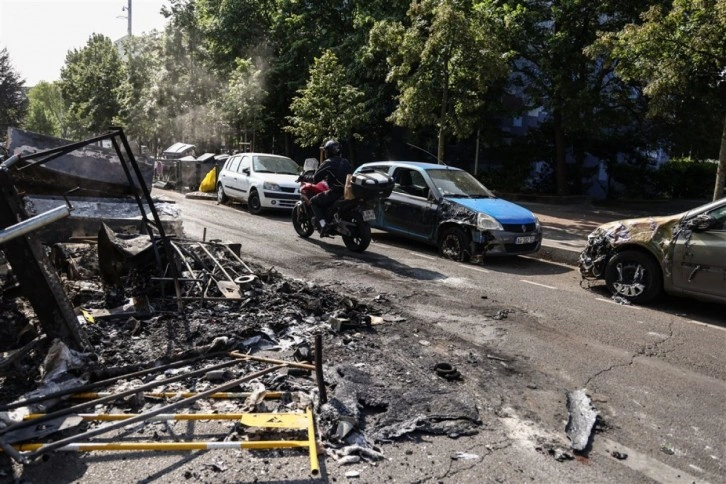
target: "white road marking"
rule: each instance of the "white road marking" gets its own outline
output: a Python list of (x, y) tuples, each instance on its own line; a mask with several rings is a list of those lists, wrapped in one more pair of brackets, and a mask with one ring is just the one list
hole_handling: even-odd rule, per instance
[(383, 248), (390, 249), (394, 249), (394, 247), (389, 245), (378, 242), (371, 242), (375, 245)]
[(556, 290), (558, 288), (556, 287), (547, 285), (531, 281), (525, 280), (519, 280), (522, 282), (537, 286), (544, 287), (550, 289)]
[[(613, 461), (623, 465), (657, 482), (664, 484), (678, 484), (687, 483), (704, 482), (704, 480), (689, 474), (680, 469), (669, 466), (656, 459), (614, 441), (604, 438), (599, 438), (593, 449), (598, 454), (609, 457)], [(617, 459), (611, 453), (616, 452), (627, 455), (626, 459)]]
[(409, 252), (409, 254), (414, 255), (414, 256), (430, 260), (434, 260), (437, 258), (435, 257), (427, 256), (413, 252)]
[(611, 299), (600, 298), (596, 298), (596, 300), (605, 302), (613, 304), (620, 306), (639, 310), (643, 308), (640, 307), (631, 305), (617, 303), (617, 302)]
[(461, 264), (460, 266), (467, 269), (476, 271), (484, 273), (490, 273), (491, 271), (477, 267), (470, 266), (465, 264)]

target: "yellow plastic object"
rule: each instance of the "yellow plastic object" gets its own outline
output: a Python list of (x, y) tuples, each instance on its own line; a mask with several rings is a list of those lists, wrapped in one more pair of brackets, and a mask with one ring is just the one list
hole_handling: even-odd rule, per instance
[(80, 310), (81, 314), (85, 319), (87, 323), (91, 324), (95, 324), (95, 320), (91, 313), (86, 310), (81, 308)]
[(201, 182), (199, 187), (200, 191), (205, 192), (215, 192), (216, 188), (216, 165), (206, 175)]
[(239, 421), (244, 425), (254, 427), (282, 428), (297, 429), (307, 429), (308, 441), (258, 441), (254, 443), (261, 445), (257, 448), (305, 447), (309, 448), (308, 449), (310, 460), (311, 474), (316, 477), (319, 473), (319, 464), (318, 460), (314, 426), (314, 418), (310, 405), (306, 410), (305, 414), (284, 414), (268, 413), (244, 414)]

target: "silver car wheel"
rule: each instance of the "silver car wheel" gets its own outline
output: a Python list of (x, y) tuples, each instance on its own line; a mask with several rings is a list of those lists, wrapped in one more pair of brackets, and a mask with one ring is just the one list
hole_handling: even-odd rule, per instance
[(640, 264), (629, 263), (629, 264), (620, 263), (616, 265), (618, 276), (617, 281), (613, 281), (613, 286), (618, 294), (630, 298), (639, 296), (644, 292), (646, 287), (644, 279), (645, 268)]

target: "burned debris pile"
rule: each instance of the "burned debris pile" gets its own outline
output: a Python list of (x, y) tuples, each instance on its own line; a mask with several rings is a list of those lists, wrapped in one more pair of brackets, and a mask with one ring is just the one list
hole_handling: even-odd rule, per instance
[[(416, 432), (456, 436), (474, 433), (479, 423), (477, 407), (470, 397), (454, 394), (435, 379), (412, 387), (397, 379), (377, 342), (377, 327), (392, 319), (389, 299), (382, 294), (343, 294), (307, 281), (287, 278), (274, 269), (243, 260), (238, 245), (170, 238), (170, 243), (182, 269), (176, 278), (157, 275), (154, 248), (147, 238), (113, 233), (107, 227), (100, 231), (97, 243), (58, 243), (48, 249), (49, 257), (80, 320), (89, 346), (82, 352), (46, 340), (14, 362), (2, 381), (5, 424), (11, 431), (24, 414), (71, 411), (64, 418), (64, 434), (71, 432), (66, 419), (75, 416), (77, 439), (88, 439), (88, 428), (108, 428), (108, 424), (86, 422), (91, 418), (115, 419), (107, 414), (146, 415), (139, 420), (150, 423), (159, 418), (149, 412), (168, 402), (188, 400), (204, 392), (237, 396), (230, 399), (214, 398), (189, 401), (194, 413), (210, 414), (275, 413), (301, 412), (314, 403), (319, 436), (326, 444), (329, 456), (343, 464), (382, 458), (380, 444)], [(4, 331), (40, 336), (32, 311), (21, 297), (11, 298), (7, 292), (1, 301), (5, 320)], [(323, 393), (313, 370), (317, 336), (324, 349)], [(222, 440), (237, 442), (248, 437), (235, 424), (218, 437)], [(272, 365), (274, 370), (249, 381), (237, 382)], [(12, 271), (5, 271), (5, 286), (12, 285)], [(45, 435), (34, 437), (51, 443), (56, 436)], [(233, 381), (235, 387), (219, 389)]]
[[(473, 398), (452, 390), (458, 379), (443, 379), (402, 358), (393, 363), (380, 342), (386, 324), (404, 319), (392, 312), (389, 297), (365, 288), (348, 295), (311, 282), (289, 278), (244, 258), (239, 244), (185, 239), (179, 232), (168, 236), (121, 130), (94, 139), (37, 152), (15, 154), (0, 165), (0, 233), (3, 237), (0, 255), (0, 386), (0, 446), (4, 455), (24, 464), (55, 451), (241, 449), (308, 448), (312, 475), (318, 472), (316, 441), (323, 441), (327, 456), (341, 464), (382, 459), (380, 444), (418, 431), (456, 437), (474, 433), (481, 422)], [(31, 220), (11, 173), (12, 167), (31, 158), (40, 159), (30, 169), (105, 137), (111, 138), (141, 214), (138, 231), (118, 231), (101, 222), (96, 235), (77, 240), (39, 241), (31, 231), (59, 220), (40, 215), (41, 224)], [(234, 424), (220, 427), (212, 440), (162, 442), (158, 425), (229, 419)], [(138, 435), (151, 435), (151, 441), (117, 441), (132, 424), (139, 424)], [(67, 198), (61, 219), (74, 209)]]

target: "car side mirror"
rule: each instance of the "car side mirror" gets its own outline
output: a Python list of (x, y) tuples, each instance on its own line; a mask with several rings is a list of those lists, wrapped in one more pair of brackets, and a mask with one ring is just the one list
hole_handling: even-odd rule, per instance
[(249, 168), (245, 168), (241, 171), (246, 175), (250, 175), (250, 170)]
[(702, 214), (687, 221), (685, 227), (695, 232), (704, 232), (714, 227), (716, 219), (711, 216), (706, 214)]

